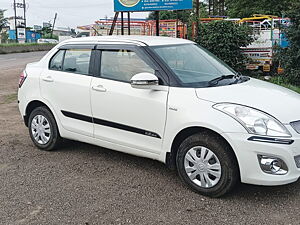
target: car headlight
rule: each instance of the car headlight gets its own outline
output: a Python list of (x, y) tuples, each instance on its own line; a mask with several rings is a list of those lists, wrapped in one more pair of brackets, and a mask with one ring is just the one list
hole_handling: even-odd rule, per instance
[(216, 109), (227, 114), (237, 120), (249, 133), (257, 135), (271, 136), (280, 137), (291, 137), (291, 134), (283, 124), (273, 117), (259, 110), (244, 106), (235, 104), (227, 103), (222, 103), (212, 106)]

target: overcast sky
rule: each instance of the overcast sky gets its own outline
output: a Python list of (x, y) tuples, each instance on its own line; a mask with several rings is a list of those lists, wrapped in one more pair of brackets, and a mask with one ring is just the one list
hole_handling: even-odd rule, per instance
[[(106, 17), (104, 16), (113, 17), (114, 14), (113, 9), (113, 0), (26, 0), (27, 6), (27, 26), (40, 25), (44, 22), (53, 21), (54, 15), (56, 12), (58, 13), (57, 24), (58, 27), (68, 27), (75, 28), (80, 25), (86, 25), (94, 23), (98, 19)], [(14, 15), (13, 6), (13, 0), (0, 0), (0, 9), (8, 9), (4, 16), (9, 17)], [(134, 18), (145, 18), (149, 13), (133, 13), (132, 16)], [(18, 9), (18, 13), (22, 16), (22, 11)], [(23, 2), (23, 0), (16, 0), (16, 2)]]

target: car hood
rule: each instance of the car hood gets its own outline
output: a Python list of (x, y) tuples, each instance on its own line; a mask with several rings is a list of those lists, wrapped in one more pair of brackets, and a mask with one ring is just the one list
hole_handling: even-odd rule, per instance
[(268, 82), (263, 81), (251, 78), (249, 81), (239, 84), (207, 88), (200, 88), (196, 89), (196, 93), (198, 98), (216, 103), (234, 103), (252, 107), (263, 111), (273, 116), (279, 120), (283, 123), (287, 124), (291, 122), (300, 120), (300, 95), (295, 92), (277, 85), (272, 84)]

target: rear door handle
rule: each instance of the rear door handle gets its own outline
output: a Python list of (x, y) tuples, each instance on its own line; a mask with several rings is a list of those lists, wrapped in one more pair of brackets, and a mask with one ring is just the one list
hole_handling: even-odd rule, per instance
[(107, 91), (106, 88), (105, 89), (102, 85), (98, 85), (96, 86), (92, 86), (92, 89), (99, 92), (106, 92)]
[(46, 76), (48, 77), (43, 77), (42, 80), (48, 82), (53, 82), (54, 81), (52, 77), (50, 76)]

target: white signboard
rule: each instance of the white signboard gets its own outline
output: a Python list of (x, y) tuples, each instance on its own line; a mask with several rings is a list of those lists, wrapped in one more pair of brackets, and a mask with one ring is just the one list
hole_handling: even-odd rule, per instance
[(18, 39), (26, 39), (26, 33), (25, 28), (17, 28), (17, 33)]

